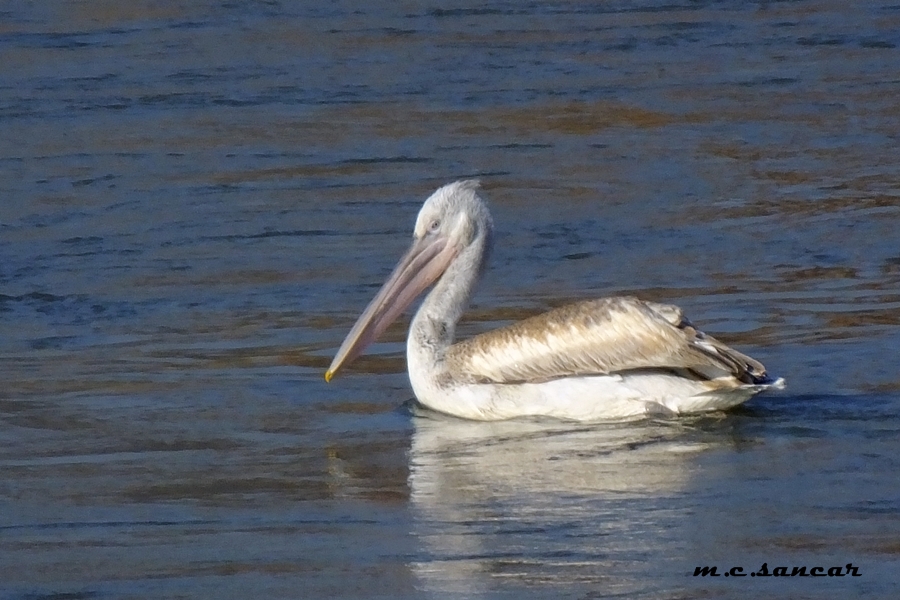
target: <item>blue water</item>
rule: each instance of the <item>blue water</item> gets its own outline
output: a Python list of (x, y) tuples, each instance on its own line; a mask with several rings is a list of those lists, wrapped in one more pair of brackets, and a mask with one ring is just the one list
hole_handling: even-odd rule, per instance
[[(898, 593), (900, 474), (900, 250), (899, 246), (900, 8), (887, 2), (572, 2), (457, 4), (50, 2), (0, 7), (0, 562), (0, 598), (695, 598), (895, 598)], [(322, 376), (341, 340), (407, 245), (418, 206), (436, 186), (463, 177), (481, 177), (498, 232), (492, 265), (459, 331), (468, 336), (576, 299), (623, 293), (679, 304), (700, 327), (762, 361), (789, 386), (728, 413), (686, 419), (591, 425), (545, 422), (467, 423), (429, 414), (410, 403), (401, 322), (345, 375), (326, 385)], [(754, 570), (779, 567), (857, 565), (861, 577), (692, 577), (697, 565)]]

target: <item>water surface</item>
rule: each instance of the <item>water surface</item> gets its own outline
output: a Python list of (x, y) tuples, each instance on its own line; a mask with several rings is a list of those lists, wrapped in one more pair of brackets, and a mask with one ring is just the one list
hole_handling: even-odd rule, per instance
[[(496, 2), (485, 4), (211, 2), (180, 4), (57, 1), (2, 8), (0, 52), (0, 598), (444, 598), (896, 597), (900, 554), (900, 379), (896, 360), (900, 346), (900, 162), (896, 161), (900, 124), (900, 8), (888, 2)], [(466, 336), (581, 298), (623, 293), (679, 304), (698, 325), (764, 361), (790, 387), (728, 413), (681, 420), (585, 425), (546, 422), (466, 423), (413, 408), (403, 359), (404, 322), (330, 386), (321, 377), (343, 336), (407, 244), (417, 208), (434, 187), (463, 176), (482, 179), (498, 231), (492, 266), (460, 330)], [(859, 578), (694, 578), (695, 565), (755, 569), (767, 565), (858, 565)]]

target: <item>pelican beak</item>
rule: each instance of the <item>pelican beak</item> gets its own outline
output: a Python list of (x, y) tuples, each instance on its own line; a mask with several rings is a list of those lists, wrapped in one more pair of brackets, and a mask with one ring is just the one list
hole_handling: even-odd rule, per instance
[(357, 358), (367, 346), (376, 340), (393, 321), (412, 303), (415, 298), (435, 281), (447, 268), (459, 252), (458, 246), (448, 243), (448, 239), (442, 235), (426, 235), (415, 241), (397, 265), (389, 278), (366, 308), (344, 340), (325, 375), (325, 379), (328, 383), (342, 367)]

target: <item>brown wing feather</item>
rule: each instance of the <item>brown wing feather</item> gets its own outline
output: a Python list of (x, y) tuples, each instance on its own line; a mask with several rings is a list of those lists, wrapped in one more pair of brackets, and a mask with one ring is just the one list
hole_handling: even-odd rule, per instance
[(735, 351), (697, 330), (686, 320), (678, 307), (642, 301), (632, 297), (613, 297), (571, 304), (455, 344), (448, 349), (446, 359), (450, 370), (478, 381), (504, 383), (539, 381), (577, 375), (607, 374), (636, 369), (689, 369), (707, 378), (729, 375), (751, 384), (765, 378), (765, 369), (760, 363)]

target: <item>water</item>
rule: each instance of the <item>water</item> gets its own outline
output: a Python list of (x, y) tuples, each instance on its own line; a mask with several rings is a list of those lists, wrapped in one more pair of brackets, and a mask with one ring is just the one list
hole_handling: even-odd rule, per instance
[[(0, 598), (492, 598), (897, 597), (900, 556), (900, 381), (896, 358), (900, 349), (900, 162), (896, 161), (900, 126), (900, 7), (889, 2), (610, 2), (564, 3), (251, 3), (52, 2), (3, 6), (0, 26)], [(759, 358), (790, 387), (727, 414), (688, 419), (585, 426), (545, 422), (465, 423), (412, 409), (403, 356), (404, 322), (352, 369), (327, 386), (321, 376), (345, 333), (407, 244), (416, 210), (433, 188), (460, 177), (481, 177), (499, 230), (492, 267), (461, 329), (464, 336), (576, 299), (624, 292), (678, 304), (703, 328)], [(857, 565), (860, 578), (693, 578), (696, 565), (754, 570), (773, 567)]]

